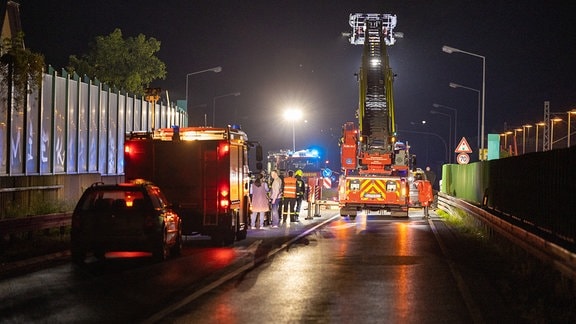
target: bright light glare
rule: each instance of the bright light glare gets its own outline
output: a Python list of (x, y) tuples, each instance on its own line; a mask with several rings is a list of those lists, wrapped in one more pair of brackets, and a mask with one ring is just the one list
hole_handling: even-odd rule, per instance
[(380, 65), (381, 62), (380, 59), (376, 58), (373, 58), (370, 63), (371, 63), (372, 66), (376, 66)]
[(289, 109), (285, 111), (283, 115), (286, 120), (294, 121), (299, 120), (302, 118), (302, 111), (298, 109)]

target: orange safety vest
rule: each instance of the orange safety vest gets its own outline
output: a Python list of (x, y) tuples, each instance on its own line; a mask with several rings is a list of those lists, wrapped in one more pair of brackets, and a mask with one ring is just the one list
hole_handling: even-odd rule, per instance
[(284, 179), (284, 184), (283, 197), (286, 198), (296, 198), (296, 187), (297, 189), (296, 182), (296, 178), (292, 177), (287, 177), (285, 178)]

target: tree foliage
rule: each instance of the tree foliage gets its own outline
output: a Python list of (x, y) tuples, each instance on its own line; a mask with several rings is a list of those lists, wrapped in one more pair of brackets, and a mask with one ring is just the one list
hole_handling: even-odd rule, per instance
[(45, 67), (44, 56), (40, 54), (32, 52), (24, 47), (24, 33), (18, 33), (14, 38), (4, 38), (0, 44), (0, 73), (1, 84), (0, 95), (5, 102), (8, 98), (12, 98), (12, 105), (16, 110), (20, 110), (24, 107), (26, 96), (36, 90), (41, 85), (44, 68)]
[(166, 68), (164, 63), (154, 54), (160, 50), (161, 43), (153, 37), (147, 38), (142, 33), (135, 37), (124, 38), (120, 29), (115, 29), (110, 35), (96, 37), (95, 42), (90, 45), (90, 51), (79, 58), (73, 54), (69, 58), (69, 65), (67, 69), (70, 73), (75, 72), (80, 75), (84, 74), (91, 78), (96, 78), (100, 81), (134, 94), (143, 95), (146, 87), (153, 81), (157, 79), (166, 79)]

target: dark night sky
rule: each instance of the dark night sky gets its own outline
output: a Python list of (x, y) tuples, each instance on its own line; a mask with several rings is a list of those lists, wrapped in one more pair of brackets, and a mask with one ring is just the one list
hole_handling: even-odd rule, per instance
[[(576, 106), (575, 58), (576, 2), (530, 0), (516, 1), (444, 0), (345, 1), (283, 0), (254, 1), (210, 0), (136, 1), (20, 0), (20, 12), (27, 48), (45, 55), (46, 61), (58, 70), (66, 65), (69, 55), (85, 53), (94, 38), (120, 28), (125, 37), (141, 34), (158, 39), (162, 44), (158, 56), (167, 64), (168, 78), (151, 85), (168, 90), (171, 101), (185, 98), (186, 74), (217, 66), (224, 67), (221, 73), (204, 73), (189, 77), (190, 118), (191, 124), (203, 124), (205, 113), (210, 125), (213, 97), (233, 92), (242, 92), (238, 97), (227, 97), (217, 100), (216, 125), (239, 122), (252, 140), (260, 140), (268, 151), (292, 146), (291, 125), (282, 119), (282, 111), (291, 103), (303, 107), (307, 123), (297, 124), (296, 144), (298, 148), (321, 144), (327, 151), (326, 157), (336, 163), (338, 156), (337, 141), (342, 123), (353, 120), (357, 99), (357, 85), (354, 75), (360, 65), (361, 47), (350, 45), (340, 33), (349, 31), (348, 18), (350, 13), (392, 13), (398, 16), (397, 30), (406, 35), (389, 49), (391, 64), (397, 78), (394, 85), (397, 122), (402, 140), (409, 142), (422, 167), (429, 164), (438, 167), (446, 154), (439, 137), (448, 141), (448, 117), (430, 114), (433, 102), (458, 109), (457, 137), (466, 136), (475, 150), (477, 139), (477, 92), (447, 87), (450, 81), (481, 90), (482, 59), (462, 54), (447, 54), (440, 51), (444, 44), (486, 57), (486, 134), (503, 132), (505, 123), (514, 126), (541, 121), (543, 113), (543, 101), (550, 100), (552, 112), (564, 112)], [(414, 132), (434, 133), (439, 136), (419, 134)], [(429, 121), (423, 127), (421, 120)]]

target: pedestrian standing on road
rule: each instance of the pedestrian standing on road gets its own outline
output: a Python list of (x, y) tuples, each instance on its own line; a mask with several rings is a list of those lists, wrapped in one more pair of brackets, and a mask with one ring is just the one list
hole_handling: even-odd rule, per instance
[(276, 229), (279, 225), (280, 218), (279, 215), (279, 208), (281, 200), (281, 192), (282, 182), (279, 177), (277, 170), (271, 171), (271, 176), (273, 180), (271, 187), (270, 199), (271, 203), (271, 227)]
[(295, 206), (296, 214), (296, 220), (298, 221), (299, 214), (301, 209), (302, 201), (306, 195), (306, 185), (304, 181), (302, 179), (303, 171), (299, 169), (295, 171), (294, 175), (296, 179), (296, 208)]
[(284, 178), (283, 201), (283, 213), (282, 217), (284, 223), (288, 222), (296, 222), (296, 200), (297, 180), (294, 176), (294, 172), (291, 170), (288, 171), (288, 176)]
[[(264, 229), (264, 223), (265, 213), (270, 210), (269, 205), (268, 196), (269, 189), (267, 183), (263, 180), (263, 176), (260, 174), (258, 174), (252, 186), (251, 211), (252, 211), (251, 218), (251, 225), (252, 229), (258, 228), (259, 229)], [(257, 222), (258, 218), (258, 227), (256, 226)]]

